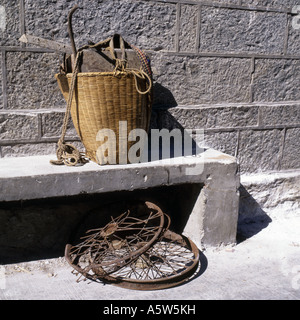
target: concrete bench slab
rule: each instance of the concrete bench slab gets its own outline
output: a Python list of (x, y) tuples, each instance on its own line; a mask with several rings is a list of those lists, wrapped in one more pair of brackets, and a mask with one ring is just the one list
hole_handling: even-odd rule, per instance
[(234, 243), (236, 238), (238, 211), (238, 191), (239, 183), (238, 166), (235, 158), (212, 149), (208, 149), (196, 156), (188, 156), (142, 163), (123, 165), (110, 165), (100, 166), (95, 163), (91, 162), (81, 166), (72, 167), (50, 165), (49, 160), (56, 159), (54, 155), (13, 158), (0, 158), (0, 202), (50, 198), (55, 197), (74, 196), (82, 194), (106, 193), (116, 191), (145, 189), (160, 186), (168, 186), (184, 184), (202, 184), (201, 190), (183, 232), (199, 245), (216, 245)]

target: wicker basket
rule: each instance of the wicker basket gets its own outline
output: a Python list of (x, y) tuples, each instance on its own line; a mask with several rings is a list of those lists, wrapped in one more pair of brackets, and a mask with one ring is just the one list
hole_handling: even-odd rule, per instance
[[(115, 73), (111, 72), (78, 73), (71, 106), (71, 114), (74, 126), (86, 150), (86, 156), (98, 164), (105, 164), (97, 155), (97, 151), (99, 147), (104, 146), (104, 141), (97, 141), (96, 137), (99, 131), (103, 129), (111, 129), (115, 134), (116, 140), (109, 140), (105, 141), (105, 149), (108, 147), (113, 155), (112, 159), (116, 160), (111, 163), (120, 163), (129, 162), (127, 155), (129, 148), (136, 142), (128, 142), (127, 138), (130, 131), (137, 128), (142, 129), (148, 132), (151, 114), (152, 89), (146, 94), (142, 94), (138, 92), (137, 88), (142, 92), (146, 91), (148, 84), (146, 79), (142, 79), (127, 71)], [(62, 93), (67, 102), (72, 78), (72, 73), (66, 75), (57, 73), (56, 78)], [(124, 141), (120, 143), (119, 126), (121, 121), (127, 121), (127, 136), (122, 135), (121, 139), (126, 139), (127, 145), (127, 149), (122, 148)], [(108, 160), (106, 163), (111, 164)]]

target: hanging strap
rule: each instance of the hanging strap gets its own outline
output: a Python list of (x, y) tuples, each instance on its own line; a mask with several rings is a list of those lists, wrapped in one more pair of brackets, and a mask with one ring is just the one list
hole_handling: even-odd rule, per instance
[(67, 127), (70, 115), (71, 108), (73, 95), (77, 79), (77, 75), (79, 70), (79, 66), (82, 55), (82, 51), (80, 49), (77, 53), (73, 71), (70, 89), (68, 97), (67, 106), (64, 118), (61, 136), (58, 142), (57, 156), (57, 160), (50, 160), (50, 163), (54, 165), (62, 165), (64, 164), (70, 166), (74, 166), (79, 163), (83, 164), (88, 162), (87, 158), (85, 157), (84, 153), (79, 152), (75, 146), (71, 144), (66, 144), (64, 140), (66, 135)]

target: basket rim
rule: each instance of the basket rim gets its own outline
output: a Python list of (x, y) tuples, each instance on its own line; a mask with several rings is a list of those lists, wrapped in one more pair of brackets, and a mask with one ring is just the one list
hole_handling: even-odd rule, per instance
[[(77, 77), (88, 77), (105, 76), (112, 76), (117, 77), (121, 75), (122, 76), (126, 75), (127, 76), (133, 76), (133, 75), (127, 72), (125, 72), (121, 71), (117, 73), (117, 76), (114, 71), (110, 71), (112, 72), (81, 72), (77, 74)], [(66, 76), (67, 78), (71, 78), (73, 77), (73, 73), (67, 73)]]

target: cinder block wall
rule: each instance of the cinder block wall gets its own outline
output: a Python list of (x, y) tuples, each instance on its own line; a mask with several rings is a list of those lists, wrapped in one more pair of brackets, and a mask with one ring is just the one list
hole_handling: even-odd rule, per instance
[[(84, 1), (48, 0), (0, 0), (0, 157), (55, 153), (56, 143), (59, 137), (65, 108), (65, 104), (53, 75), (58, 72), (61, 55), (42, 48), (22, 44), (17, 39), (24, 33), (64, 42), (69, 44), (67, 29), (67, 14), (76, 2), (84, 8), (74, 14), (74, 30), (77, 46), (84, 44), (87, 40), (98, 41), (118, 32), (127, 40), (148, 51), (152, 57), (152, 63), (155, 74), (155, 96), (152, 126), (160, 128), (205, 128), (206, 145), (238, 157), (242, 173), (300, 168), (300, 29), (292, 28), (292, 20), (298, 18), (292, 12), (292, 6), (300, 4), (300, 0), (221, 0), (217, 1), (185, 0), (97, 0)], [(70, 141), (79, 140), (71, 124), (67, 135)]]

